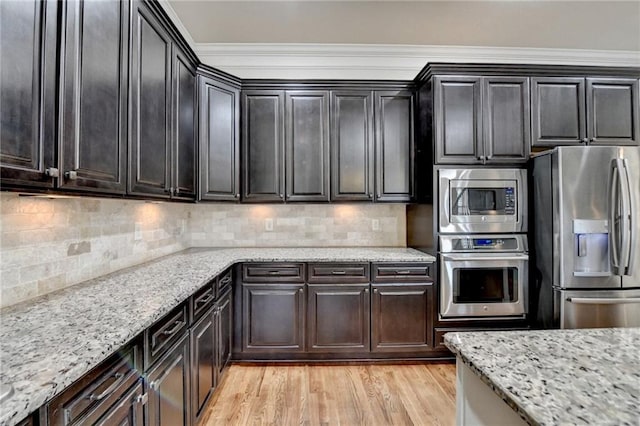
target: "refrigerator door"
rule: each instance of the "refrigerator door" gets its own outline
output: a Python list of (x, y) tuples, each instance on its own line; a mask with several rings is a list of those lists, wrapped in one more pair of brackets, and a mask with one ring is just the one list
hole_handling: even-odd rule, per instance
[(554, 259), (554, 287), (569, 288), (621, 288), (621, 278), (613, 273), (610, 263), (610, 249), (607, 229), (609, 225), (610, 213), (609, 205), (611, 198), (611, 163), (619, 157), (621, 147), (557, 147), (552, 159), (554, 219), (554, 235), (553, 240), (557, 242), (558, 251)]
[(560, 328), (591, 328), (614, 327), (640, 327), (640, 289), (626, 289), (624, 290), (595, 290), (573, 291), (555, 290), (555, 296), (560, 308)]
[(626, 169), (630, 198), (630, 209), (629, 213), (630, 227), (630, 235), (628, 236), (629, 258), (626, 270), (626, 275), (623, 275), (622, 280), (623, 287), (628, 288), (635, 287), (640, 289), (640, 147), (621, 147), (619, 150), (619, 157), (623, 159)]

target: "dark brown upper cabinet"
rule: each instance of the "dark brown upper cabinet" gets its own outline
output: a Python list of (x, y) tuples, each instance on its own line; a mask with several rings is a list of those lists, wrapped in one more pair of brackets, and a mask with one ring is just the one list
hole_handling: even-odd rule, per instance
[(638, 80), (629, 78), (542, 77), (532, 79), (532, 110), (533, 146), (547, 146), (585, 144), (639, 145), (639, 115)]
[(129, 36), (129, 2), (92, 2), (71, 1), (60, 3), (63, 9), (60, 103), (61, 122), (60, 135), (61, 152), (59, 187), (86, 189), (93, 191), (121, 194), (126, 193), (127, 99), (128, 42)]
[(331, 161), (331, 200), (336, 201), (372, 201), (374, 196), (374, 170), (375, 172), (373, 117), (373, 91), (332, 91), (331, 96), (331, 122), (330, 139)]
[(519, 163), (528, 160), (530, 149), (530, 127), (529, 78), (523, 77), (436, 76), (434, 80), (434, 114), (435, 154), (436, 163), (445, 164)]
[(196, 72), (195, 67), (181, 50), (174, 45), (173, 66), (173, 78), (172, 131), (172, 146), (171, 159), (172, 181), (170, 189), (172, 198), (194, 199), (196, 194), (196, 173), (197, 169), (196, 152), (196, 119), (197, 115), (196, 92)]
[(240, 149), (239, 128), (240, 90), (209, 77), (199, 76), (200, 104), (199, 136), (200, 144), (200, 200), (218, 200), (239, 201), (240, 195)]
[(287, 91), (285, 97), (285, 115), (286, 195), (287, 201), (329, 201), (329, 91)]
[(376, 130), (375, 140), (376, 148), (376, 201), (382, 201), (407, 202), (411, 200), (413, 192), (414, 125), (414, 94), (409, 91), (376, 91), (374, 95)]
[(56, 127), (57, 31), (57, 11), (63, 4), (56, 1), (28, 1), (0, 1), (0, 60), (3, 69), (0, 81), (0, 169), (2, 185), (14, 185), (31, 187), (52, 188), (59, 173), (55, 155)]
[(278, 90), (247, 90), (242, 93), (243, 122), (242, 129), (243, 171), (243, 201), (254, 201), (258, 202), (273, 201), (283, 201), (285, 194), (284, 163), (284, 104), (285, 92)]
[(140, 1), (134, 4), (131, 44), (131, 71), (130, 75), (131, 93), (129, 161), (129, 193), (136, 195), (153, 195), (167, 198), (171, 196), (171, 131), (172, 87), (171, 71), (172, 63), (172, 44), (169, 34), (145, 3)]

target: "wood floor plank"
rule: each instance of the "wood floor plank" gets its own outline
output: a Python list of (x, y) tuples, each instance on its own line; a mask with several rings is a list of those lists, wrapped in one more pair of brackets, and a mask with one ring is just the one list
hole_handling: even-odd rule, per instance
[(377, 364), (317, 365), (232, 365), (227, 371), (225, 377), (210, 402), (203, 417), (202, 425), (307, 425), (311, 426), (338, 425), (438, 425), (449, 426), (455, 423), (455, 365), (444, 363), (420, 363), (416, 364), (381, 365)]

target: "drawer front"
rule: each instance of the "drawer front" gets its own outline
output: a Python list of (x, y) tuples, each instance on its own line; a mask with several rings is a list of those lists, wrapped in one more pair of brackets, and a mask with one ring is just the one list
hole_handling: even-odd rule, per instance
[(368, 283), (370, 278), (369, 271), (369, 263), (316, 263), (308, 265), (308, 283)]
[(140, 377), (139, 372), (141, 368), (141, 346), (137, 344), (126, 348), (110, 358), (92, 370), (68, 388), (46, 406), (50, 425), (91, 424), (108, 410)]
[(429, 282), (433, 281), (432, 274), (433, 263), (373, 263), (372, 268), (373, 282)]
[(211, 308), (215, 299), (215, 287), (214, 285), (216, 281), (215, 280), (200, 289), (190, 297), (191, 310), (190, 308), (191, 318), (190, 323), (194, 323), (196, 321), (206, 312)]
[(176, 342), (177, 342), (184, 333), (187, 327), (189, 319), (189, 303), (183, 302), (182, 304), (154, 324), (145, 331), (145, 370), (146, 372), (164, 353), (168, 349)]
[(242, 268), (243, 282), (291, 282), (300, 283), (304, 282), (305, 275), (304, 272), (304, 264), (300, 263), (291, 264), (277, 263), (263, 263), (259, 264), (243, 264)]
[(232, 269), (229, 269), (218, 277), (217, 284), (217, 295), (219, 296), (226, 292), (232, 286), (233, 280)]

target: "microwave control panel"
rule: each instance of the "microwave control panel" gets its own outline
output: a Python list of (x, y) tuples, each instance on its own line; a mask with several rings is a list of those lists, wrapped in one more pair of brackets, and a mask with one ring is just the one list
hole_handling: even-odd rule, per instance
[(514, 187), (506, 187), (505, 190), (505, 214), (510, 215), (514, 215), (515, 213), (515, 191)]

